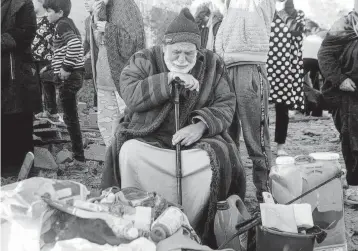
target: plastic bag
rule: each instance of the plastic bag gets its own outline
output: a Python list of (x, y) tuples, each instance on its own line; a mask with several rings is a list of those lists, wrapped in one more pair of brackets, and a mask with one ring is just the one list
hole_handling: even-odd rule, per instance
[(71, 181), (54, 180), (37, 177), (30, 179), (4, 186), (0, 192), (0, 216), (2, 220), (1, 226), (2, 242), (2, 250), (30, 251), (39, 250), (44, 244), (43, 238), (44, 234), (52, 229), (56, 223), (58, 215), (55, 210), (49, 208), (45, 202), (40, 197), (46, 195), (56, 199), (70, 204), (75, 199), (80, 199), (85, 200), (89, 192), (83, 184)]

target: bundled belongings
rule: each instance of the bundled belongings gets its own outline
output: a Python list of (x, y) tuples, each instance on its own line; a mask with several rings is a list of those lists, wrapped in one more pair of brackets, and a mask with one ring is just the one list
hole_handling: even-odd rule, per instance
[[(188, 218), (181, 209), (154, 192), (147, 192), (134, 188), (127, 188), (120, 190), (116, 187), (112, 187), (102, 192), (101, 196), (87, 199), (89, 193), (85, 186), (75, 182), (55, 180), (40, 178), (34, 178), (6, 186), (1, 192), (1, 214), (3, 231), (1, 239), (8, 240), (1, 243), (3, 250), (17, 250), (24, 251), (31, 250), (54, 251), (70, 250), (133, 251), (176, 250), (181, 249), (211, 251), (209, 247), (203, 246), (200, 239), (190, 224)], [(20, 232), (24, 238), (19, 240), (18, 236)]]
[(58, 215), (55, 210), (49, 208), (45, 202), (40, 198), (45, 195), (64, 203), (71, 203), (75, 200), (85, 200), (89, 192), (85, 186), (76, 182), (70, 181), (53, 180), (36, 177), (8, 185), (2, 187), (0, 194), (1, 202), (0, 204), (2, 236), (2, 250), (6, 250), (29, 251), (38, 250), (45, 245), (44, 241), (44, 237), (56, 224)]

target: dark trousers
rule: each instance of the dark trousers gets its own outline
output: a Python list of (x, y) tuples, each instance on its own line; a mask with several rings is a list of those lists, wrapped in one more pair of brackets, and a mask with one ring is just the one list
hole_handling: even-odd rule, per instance
[(289, 120), (289, 109), (287, 105), (281, 103), (277, 103), (275, 106), (276, 114), (275, 136), (275, 142), (279, 144), (284, 144), (286, 141), (288, 128)]
[(30, 111), (25, 113), (9, 114), (1, 114), (1, 168), (2, 176), (9, 176), (18, 175), (23, 161), (27, 152), (31, 151), (32, 152), (34, 151), (33, 140), (33, 115)]
[[(56, 97), (56, 88), (60, 89), (59, 90), (59, 97), (63, 108), (64, 116), (63, 118), (70, 136), (72, 144), (72, 149), (75, 159), (81, 161), (85, 161), (83, 146), (82, 137), (78, 115), (77, 108), (77, 104), (76, 95), (82, 86), (83, 82), (83, 71), (77, 70), (72, 72), (68, 79), (64, 81), (60, 81), (55, 75), (54, 77), (52, 71), (45, 72), (43, 76), (43, 87), (45, 103), (46, 110), (51, 114), (54, 114), (58, 112), (57, 108)], [(52, 76), (53, 82), (49, 81)]]
[(357, 186), (358, 184), (358, 120), (358, 97), (347, 96), (342, 97), (342, 103), (340, 108), (333, 111), (333, 116), (336, 128), (340, 132), (342, 152), (344, 158), (347, 171), (346, 177), (348, 185)]
[(40, 107), (34, 111), (35, 114), (40, 112), (44, 110), (44, 103), (43, 93), (44, 95), (43, 86), (43, 82), (46, 81), (42, 79), (40, 75), (40, 70), (51, 63), (47, 61), (36, 61), (35, 63), (34, 61), (36, 73), (39, 87), (40, 87), (41, 101), (41, 107)]
[[(305, 76), (308, 72), (309, 74), (309, 76), (312, 83), (312, 87), (317, 90), (320, 91), (320, 82), (319, 78), (320, 72), (319, 64), (317, 59), (308, 58), (304, 58), (303, 61), (304, 68), (304, 72)], [(323, 109), (319, 106), (312, 109), (312, 116), (321, 117), (323, 112)], [(307, 111), (308, 114), (311, 111)]]

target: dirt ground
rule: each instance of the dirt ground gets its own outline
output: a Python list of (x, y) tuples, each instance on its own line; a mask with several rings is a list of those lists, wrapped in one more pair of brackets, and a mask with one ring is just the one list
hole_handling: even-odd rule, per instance
[[(323, 152), (327, 151), (340, 153), (342, 166), (343, 163), (338, 136), (331, 119), (325, 118), (318, 119), (296, 115), (289, 125), (287, 144), (287, 152), (293, 156), (315, 152)], [(100, 178), (102, 170), (102, 163), (92, 161), (88, 161), (90, 171), (87, 175), (81, 176), (72, 176), (66, 171), (62, 170), (56, 173), (51, 173), (43, 175), (50, 178), (67, 179), (75, 180), (84, 184), (94, 193), (99, 192)], [(346, 233), (349, 251), (358, 251), (358, 207), (354, 207), (345, 205), (345, 215)], [(255, 189), (252, 180), (252, 165), (245, 148), (244, 142), (242, 141), (240, 150), (242, 154), (242, 158), (247, 172), (247, 191), (245, 203), (248, 207), (250, 211), (254, 211), (258, 206), (255, 196)], [(90, 106), (93, 104), (93, 89), (90, 82), (86, 81), (84, 87), (79, 94), (79, 100), (85, 102)], [(271, 106), (270, 112), (271, 124), (270, 123), (271, 138), (273, 141), (274, 125), (274, 111)], [(99, 133), (84, 133), (84, 137), (99, 137)], [(14, 181), (14, 179), (2, 179), (2, 185)], [(55, 153), (62, 149), (65, 145), (56, 145)], [(275, 153), (276, 148), (274, 143), (272, 143), (272, 149)], [(71, 148), (68, 144), (64, 147)]]

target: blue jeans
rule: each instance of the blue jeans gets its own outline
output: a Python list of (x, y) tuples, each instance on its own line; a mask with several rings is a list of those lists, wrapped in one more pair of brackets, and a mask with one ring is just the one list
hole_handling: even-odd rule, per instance
[(266, 67), (264, 63), (259, 65), (255, 64), (238, 65), (228, 68), (229, 77), (233, 83), (237, 99), (236, 117), (230, 130), (239, 149), (240, 134), (242, 129), (243, 135), (248, 153), (253, 163), (253, 178), (257, 191), (257, 195), (258, 199), (262, 199), (262, 192), (269, 191), (269, 173), (271, 165), (272, 155), (270, 145), (268, 110), (269, 83), (267, 77)]

